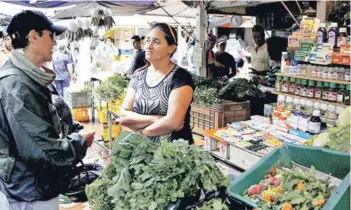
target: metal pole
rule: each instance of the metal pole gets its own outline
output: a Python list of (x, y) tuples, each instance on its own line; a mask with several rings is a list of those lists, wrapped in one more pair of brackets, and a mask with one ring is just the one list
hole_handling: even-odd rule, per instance
[(291, 16), (298, 26), (300, 27), (300, 25), (298, 21), (296, 19), (292, 13), (283, 1), (280, 1), (281, 3), (287, 11)]

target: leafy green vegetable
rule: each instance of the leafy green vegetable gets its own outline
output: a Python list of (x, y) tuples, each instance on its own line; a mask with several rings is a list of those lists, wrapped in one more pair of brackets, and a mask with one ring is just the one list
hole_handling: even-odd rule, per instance
[(193, 95), (193, 103), (201, 105), (211, 106), (217, 104), (221, 104), (222, 102), (222, 100), (218, 98), (218, 93), (217, 89), (213, 88), (209, 88), (199, 87), (200, 88), (196, 88)]
[[(174, 202), (186, 195), (191, 194), (202, 188), (206, 191), (212, 191), (221, 186), (226, 186), (230, 183), (215, 164), (213, 159), (209, 153), (195, 146), (189, 145), (187, 141), (180, 140), (170, 143), (167, 141), (162, 141), (161, 145), (155, 144), (146, 137), (136, 133), (122, 132), (113, 146), (111, 154), (112, 164), (116, 169), (116, 173), (112, 180), (112, 185), (109, 181), (109, 186), (103, 194), (108, 193), (109, 198), (112, 198), (112, 203), (115, 209), (122, 210), (126, 209), (141, 210), (147, 209), (154, 210), (163, 210), (170, 202)], [(92, 187), (97, 186), (93, 182)], [(89, 199), (94, 199), (90, 195)], [(114, 170), (109, 169), (110, 172)], [(95, 190), (101, 190), (101, 188)]]
[(223, 199), (216, 198), (214, 199), (212, 199), (204, 203), (200, 208), (195, 208), (198, 210), (229, 210), (228, 206), (221, 200)]
[(93, 95), (99, 99), (107, 101), (111, 99), (119, 98), (125, 92), (125, 88), (128, 86), (128, 82), (127, 78), (121, 75), (115, 75), (110, 77), (103, 82), (93, 90)]
[(223, 99), (237, 102), (241, 102), (249, 100), (252, 98), (264, 98), (266, 95), (260, 90), (251, 82), (246, 79), (240, 78), (235, 78), (228, 84), (219, 90), (219, 98)]

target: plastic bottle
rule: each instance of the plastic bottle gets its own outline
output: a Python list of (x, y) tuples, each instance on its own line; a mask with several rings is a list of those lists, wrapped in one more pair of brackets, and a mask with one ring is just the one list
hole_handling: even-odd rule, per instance
[(327, 79), (328, 77), (328, 68), (327, 67), (323, 67), (322, 70), (322, 77), (323, 79)]
[(289, 91), (290, 94), (294, 94), (295, 90), (295, 78), (290, 78), (290, 82)]
[(329, 86), (330, 86), (328, 82), (324, 82), (324, 85), (322, 93), (322, 100), (323, 100), (327, 101), (328, 99), (329, 90)]
[(311, 114), (313, 110), (313, 101), (309, 100), (306, 101), (305, 111), (306, 113)]
[(334, 69), (335, 68), (330, 67), (328, 68), (327, 79), (332, 80), (333, 79)]
[(283, 77), (282, 92), (286, 93), (290, 92), (289, 91), (290, 82), (288, 77)]
[(343, 103), (344, 99), (344, 96), (345, 86), (341, 84), (341, 85), (338, 86), (337, 93), (337, 102), (339, 103)]
[(346, 69), (344, 75), (344, 80), (346, 81), (350, 81), (350, 69)]
[(323, 84), (322, 82), (318, 81), (317, 84), (315, 91), (315, 93), (314, 98), (319, 99), (321, 99), (322, 98)]
[(350, 85), (348, 85), (347, 84), (346, 89), (344, 93), (344, 104), (346, 105), (350, 105)]
[(332, 119), (330, 120), (335, 120), (336, 118), (336, 107), (333, 105), (328, 105), (327, 114), (327, 118)]
[(287, 69), (288, 63), (287, 65), (288, 57), (288, 53), (286, 52), (282, 52), (281, 65), (281, 71), (282, 73), (286, 73), (288, 72)]
[(307, 65), (305, 64), (303, 64), (301, 68), (301, 76), (306, 76)]
[(307, 93), (307, 97), (312, 98), (314, 98), (315, 92), (315, 81), (311, 80), (309, 80), (308, 84)]
[(289, 96), (287, 96), (286, 99), (286, 103), (285, 107), (289, 110), (293, 110), (292, 109), (293, 98)]
[(330, 83), (330, 86), (328, 94), (328, 101), (335, 102), (337, 101), (337, 97), (336, 84), (334, 83)]
[(294, 98), (294, 104), (296, 105), (295, 110), (300, 110), (301, 109), (300, 100), (299, 98)]
[(281, 76), (277, 76), (277, 78), (275, 84), (275, 91), (277, 92), (281, 92), (282, 81), (282, 77)]
[(322, 43), (326, 42), (327, 38), (327, 31), (325, 27), (325, 23), (321, 23), (319, 28), (317, 32), (317, 43)]
[(295, 95), (300, 95), (301, 85), (301, 79), (296, 79), (295, 86)]
[(317, 77), (317, 75), (318, 69), (317, 71), (318, 66), (313, 66), (312, 68), (311, 77)]
[(306, 75), (304, 76), (310, 77), (311, 75), (311, 74), (313, 67), (312, 65), (307, 65), (306, 71)]
[(313, 113), (311, 119), (309, 121), (309, 133), (314, 134), (319, 134), (320, 132), (321, 124), (320, 111), (318, 110), (313, 110)]
[(345, 68), (341, 67), (340, 69), (339, 67), (339, 73), (338, 80), (343, 81), (344, 81), (345, 77), (344, 76), (345, 72)]
[(328, 105), (324, 103), (321, 103), (320, 108), (322, 118), (323, 117), (327, 117), (327, 114), (326, 116), (327, 112)]
[(302, 79), (300, 92), (300, 96), (305, 97), (307, 96), (307, 80), (303, 79)]
[(323, 68), (319, 66), (318, 65), (316, 78), (322, 78)]
[(336, 23), (331, 23), (331, 27), (328, 32), (328, 42), (333, 48), (337, 47), (337, 43), (338, 31), (338, 24)]
[(333, 69), (333, 75), (332, 79), (334, 80), (338, 80), (339, 78), (339, 73), (340, 69), (336, 67), (334, 68)]
[(285, 108), (285, 105), (286, 101), (285, 96), (281, 95), (279, 95), (277, 101), (277, 106), (278, 108), (283, 109)]
[(320, 110), (320, 108), (321, 104), (318, 102), (314, 102), (313, 107), (314, 110)]
[(304, 99), (300, 99), (300, 109), (301, 111), (305, 111), (306, 109), (306, 105), (307, 101)]
[(343, 45), (347, 44), (347, 29), (345, 28), (340, 28), (339, 33), (337, 40), (337, 47), (341, 47), (339, 46)]

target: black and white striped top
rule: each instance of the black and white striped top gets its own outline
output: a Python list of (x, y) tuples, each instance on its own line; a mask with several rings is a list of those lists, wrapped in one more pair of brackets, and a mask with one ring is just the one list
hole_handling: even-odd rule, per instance
[[(146, 81), (146, 76), (148, 72), (148, 66), (135, 72), (133, 75), (130, 83), (130, 87), (134, 89), (136, 93), (135, 100), (133, 104), (133, 111), (140, 114), (145, 115), (166, 115), (168, 108), (168, 102), (170, 94), (173, 90), (183, 86), (190, 85), (194, 90), (194, 84), (190, 73), (184, 69), (180, 67), (176, 65), (169, 74), (155, 86), (149, 86)], [(192, 134), (190, 126), (190, 105), (185, 117), (183, 130), (173, 132), (167, 136), (169, 141), (180, 139), (188, 140), (191, 145), (193, 142)], [(151, 137), (149, 138), (155, 142), (160, 142), (161, 137)]]

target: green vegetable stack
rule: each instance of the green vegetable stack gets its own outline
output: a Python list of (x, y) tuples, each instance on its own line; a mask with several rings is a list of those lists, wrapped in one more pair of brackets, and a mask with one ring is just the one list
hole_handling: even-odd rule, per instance
[(115, 75), (110, 77), (99, 85), (98, 87), (94, 89), (93, 94), (93, 95), (99, 99), (107, 101), (111, 99), (115, 99), (120, 97), (125, 91), (126, 87), (128, 86), (128, 82), (127, 78), (121, 75)]
[[(188, 145), (187, 141), (179, 140), (172, 143), (164, 141), (159, 145), (152, 142), (146, 137), (133, 133), (123, 132), (118, 138), (113, 147), (111, 156), (112, 160), (112, 164), (116, 171), (114, 176), (109, 184), (107, 192), (99, 192), (100, 194), (88, 193), (97, 191), (95, 182), (87, 187), (88, 198), (93, 204), (93, 209), (106, 210), (98, 207), (103, 205), (97, 202), (105, 200), (96, 197), (112, 197), (112, 204), (115, 209), (122, 210), (126, 209), (141, 210), (147, 209), (152, 210), (158, 209), (163, 210), (170, 202), (174, 202), (186, 195), (194, 193), (201, 188), (207, 192), (215, 190), (221, 186), (226, 186), (230, 183), (215, 164), (211, 156), (205, 151), (192, 145)], [(107, 189), (101, 186), (99, 190)]]

